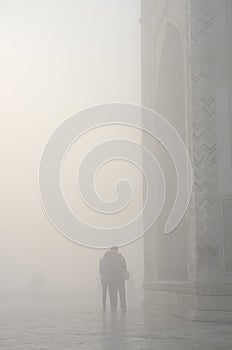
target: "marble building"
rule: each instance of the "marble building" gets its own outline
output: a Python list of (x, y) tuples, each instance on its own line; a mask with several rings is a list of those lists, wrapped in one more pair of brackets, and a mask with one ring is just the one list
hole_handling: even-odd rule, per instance
[(166, 174), (168, 200), (158, 222), (144, 237), (145, 261), (144, 292), (145, 296), (145, 306), (165, 308), (176, 314), (195, 320), (208, 321), (232, 321), (232, 0), (141, 0), (142, 66), (142, 104), (153, 109), (168, 119), (177, 130), (188, 148), (193, 168), (194, 181), (192, 198), (186, 215), (172, 234), (168, 235), (164, 234), (164, 224), (171, 207), (175, 192), (175, 171), (167, 155), (160, 145), (146, 136), (143, 140), (145, 144), (153, 149)]

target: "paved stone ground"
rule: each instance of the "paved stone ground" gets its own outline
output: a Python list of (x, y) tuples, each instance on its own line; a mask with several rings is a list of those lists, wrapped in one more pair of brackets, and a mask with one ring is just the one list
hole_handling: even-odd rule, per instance
[(207, 350), (232, 350), (232, 324), (208, 323), (197, 323), (170, 316), (156, 311), (146, 311), (140, 306), (130, 306), (127, 314), (116, 313), (112, 315), (108, 310), (105, 314), (95, 306), (92, 299), (90, 303), (70, 298), (51, 298), (34, 303), (28, 299), (17, 303), (1, 300), (0, 329), (0, 350), (35, 350), (39, 349), (60, 350), (80, 350), (84, 349), (103, 350), (145, 350), (149, 349), (158, 350), (190, 350), (194, 349)]

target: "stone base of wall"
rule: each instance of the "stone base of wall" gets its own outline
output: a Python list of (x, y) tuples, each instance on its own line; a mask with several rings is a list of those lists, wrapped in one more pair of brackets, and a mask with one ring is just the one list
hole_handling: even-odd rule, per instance
[(232, 283), (218, 286), (213, 285), (209, 286), (197, 286), (193, 284), (185, 282), (181, 283), (182, 282), (151, 282), (144, 284), (144, 306), (149, 308), (164, 309), (174, 314), (191, 320), (202, 321), (227, 322), (232, 322)]

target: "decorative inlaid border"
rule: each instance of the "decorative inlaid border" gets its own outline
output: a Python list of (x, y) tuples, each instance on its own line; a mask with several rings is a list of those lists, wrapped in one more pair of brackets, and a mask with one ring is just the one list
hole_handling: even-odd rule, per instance
[(222, 223), (223, 243), (223, 259), (224, 271), (227, 272), (232, 272), (232, 219), (232, 196), (228, 196), (228, 197), (221, 198), (221, 219)]
[(221, 265), (220, 254), (220, 203), (218, 189), (218, 174), (216, 134), (216, 111), (215, 90), (216, 86), (215, 79), (216, 68), (215, 33), (215, 26), (216, 16), (215, 12), (214, 1), (210, 0), (190, 0), (190, 16), (191, 70), (192, 74), (191, 79), (192, 101), (192, 154), (194, 174), (194, 199), (192, 211), (195, 223), (195, 268), (198, 270), (205, 270), (209, 269), (219, 270)]

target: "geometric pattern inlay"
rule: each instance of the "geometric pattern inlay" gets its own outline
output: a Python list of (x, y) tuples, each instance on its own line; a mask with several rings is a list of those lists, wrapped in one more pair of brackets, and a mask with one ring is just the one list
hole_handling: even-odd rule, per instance
[(219, 248), (220, 220), (220, 205), (218, 191), (216, 128), (215, 101), (215, 61), (214, 38), (215, 24), (214, 1), (210, 0), (191, 0), (191, 68), (192, 106), (192, 152), (194, 176), (194, 208), (192, 213), (195, 217), (196, 243), (196, 265), (201, 268), (212, 268), (216, 269), (220, 267), (220, 252)]

